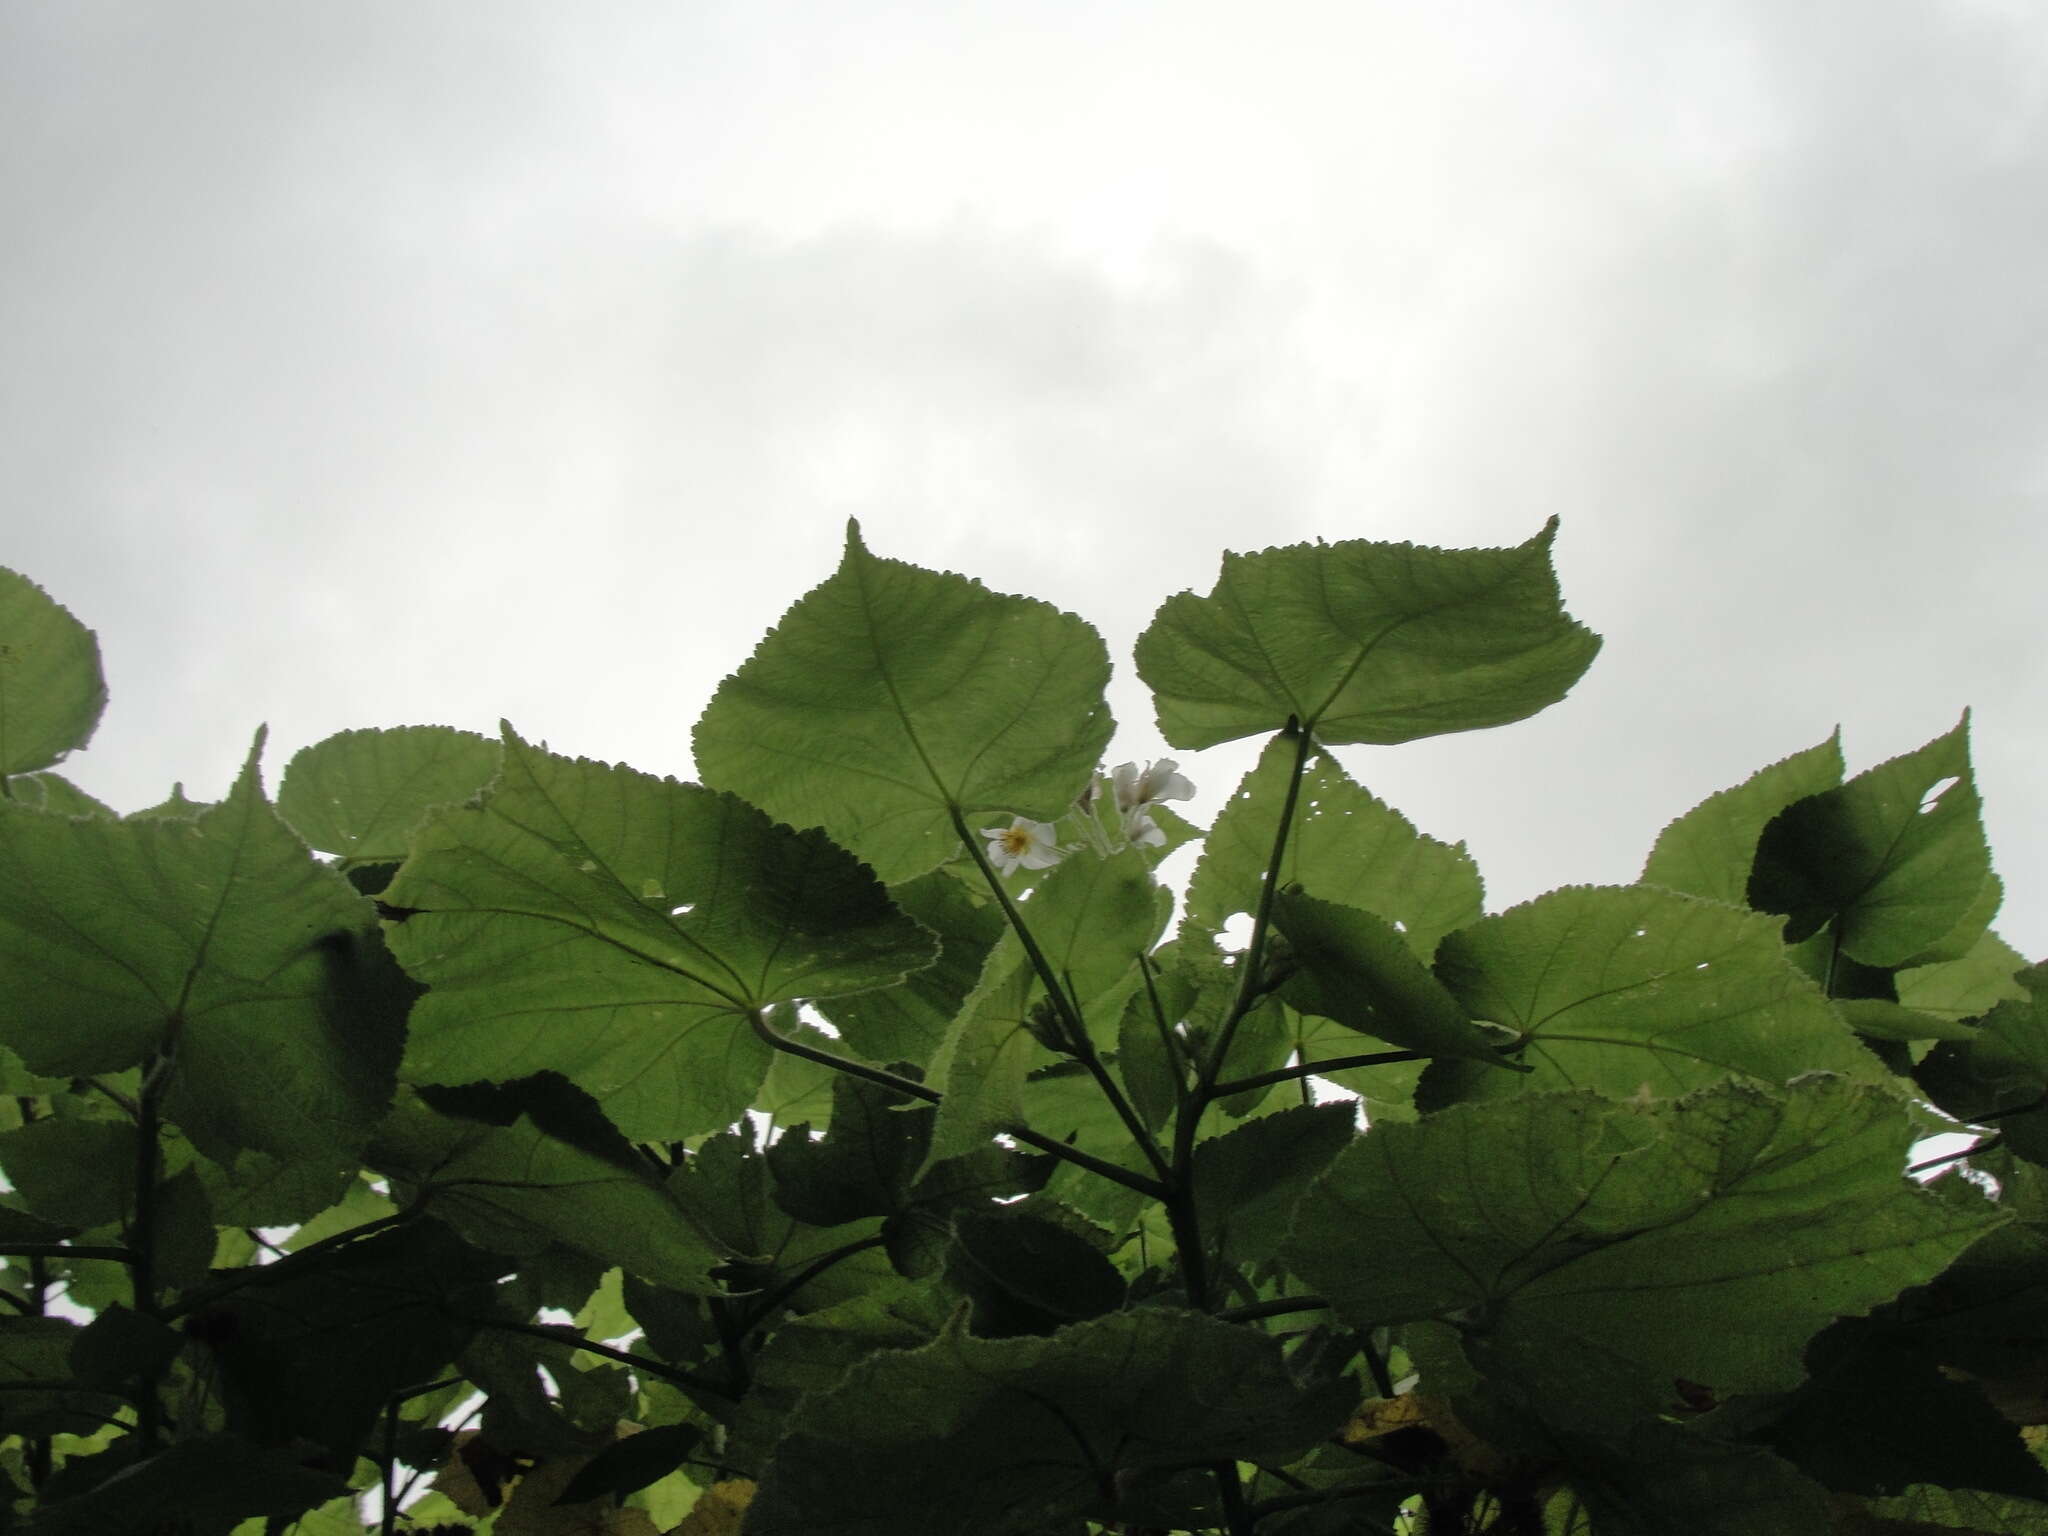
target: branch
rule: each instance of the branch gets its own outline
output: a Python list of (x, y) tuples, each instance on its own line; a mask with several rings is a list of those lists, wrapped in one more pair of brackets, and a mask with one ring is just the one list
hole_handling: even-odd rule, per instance
[[(935, 1105), (944, 1102), (942, 1093), (911, 1079), (790, 1040), (778, 1034), (766, 1021), (764, 1010), (750, 1011), (754, 1032), (774, 1048), (852, 1076), (867, 1080)], [(1165, 1199), (1165, 1185), (1059, 1141), (1020, 1125), (1003, 1127), (1004, 1135), (1155, 1199)]]
[(568, 1326), (517, 1322), (499, 1318), (465, 1317), (460, 1320), (474, 1326), (533, 1337), (605, 1357), (651, 1375), (727, 1401), (738, 1401), (727, 1388), (693, 1372), (590, 1339)]
[(1212, 1085), (1209, 1091), (1212, 1097), (1221, 1098), (1242, 1091), (1296, 1078), (1305, 1078), (1354, 1068), (1427, 1059), (1424, 1052), (1396, 1050), (1321, 1060), (1284, 1067), (1263, 1073)]

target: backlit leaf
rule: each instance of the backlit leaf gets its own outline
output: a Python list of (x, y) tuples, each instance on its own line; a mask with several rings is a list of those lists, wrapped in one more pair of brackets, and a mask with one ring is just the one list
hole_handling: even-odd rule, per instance
[(1563, 612), (1550, 557), (1555, 518), (1531, 540), (1514, 548), (1448, 550), (1362, 540), (1287, 546), (1247, 555), (1226, 554), (1216, 585), (1206, 598), (1185, 592), (1168, 599), (1137, 643), (1137, 671), (1154, 692), (1161, 734), (1175, 747), (1198, 748), (1281, 728), (1292, 717), (1323, 743), (1391, 743), (1517, 721), (1561, 699), (1598, 652), (1599, 640)]
[(0, 566), (0, 778), (47, 768), (89, 742), (107, 702), (96, 636), (31, 580)]
[(955, 809), (976, 833), (991, 816), (1058, 819), (1089, 784), (1113, 727), (1102, 697), (1110, 666), (1100, 637), (1086, 622), (1035, 599), (995, 594), (971, 579), (872, 556), (852, 523), (838, 571), (795, 604), (740, 669), (723, 683), (695, 729), (694, 754), (707, 783), (732, 790), (793, 826), (822, 825), (892, 885), (933, 869), (960, 848)]
[(750, 1013), (773, 1003), (890, 985), (931, 960), (936, 946), (855, 859), (816, 831), (793, 832), (728, 794), (536, 750), (506, 730), (504, 771), (479, 808), (445, 808), (428, 819), (383, 900), (412, 914), (390, 931), (400, 963), (432, 989), (414, 1009), (405, 1073), (412, 1082), (451, 1083), (559, 1072), (595, 1097), (628, 1137), (671, 1140), (716, 1129), (736, 1119), (760, 1089), (770, 1048), (752, 1032)]

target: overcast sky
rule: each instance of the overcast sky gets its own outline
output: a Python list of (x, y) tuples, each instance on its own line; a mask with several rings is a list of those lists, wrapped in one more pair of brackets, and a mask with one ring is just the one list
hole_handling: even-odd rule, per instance
[[(1099, 625), (1117, 661), (1118, 760), (1161, 751), (1128, 648), (1167, 593), (1210, 586), (1220, 552), (1318, 537), (1515, 544), (1556, 513), (1566, 602), (1608, 645), (1567, 701), (1519, 727), (1339, 755), (1428, 831), (1472, 846), (1496, 908), (1566, 882), (1630, 880), (1665, 820), (1840, 725), (1856, 770), (1945, 732), (1967, 704), (2011, 941), (2048, 956), (2048, 603), (2048, 13), (2034, 0), (1189, 3), (328, 3), (0, 0), (0, 550), (100, 633), (113, 699), (95, 743), (65, 771), (120, 808), (222, 791), (258, 722), (271, 724), (270, 783), (296, 748), (351, 725), (513, 723), (556, 749), (687, 776), (695, 715), (784, 607), (833, 568), (849, 513), (875, 550), (1055, 601)], [(1206, 823), (1249, 755), (1224, 748), (1183, 760)]]

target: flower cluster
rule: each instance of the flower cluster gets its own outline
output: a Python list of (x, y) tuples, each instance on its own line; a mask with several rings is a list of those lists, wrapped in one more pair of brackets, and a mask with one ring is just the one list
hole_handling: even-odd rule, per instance
[[(1176, 760), (1163, 759), (1140, 766), (1129, 761), (1111, 770), (1110, 781), (1125, 843), (1162, 847), (1167, 837), (1151, 816), (1151, 807), (1163, 801), (1191, 799), (1195, 789), (1190, 781), (1177, 771)], [(1036, 870), (1055, 866), (1067, 850), (1058, 845), (1052, 824), (1015, 816), (1008, 826), (983, 828), (981, 835), (988, 839), (987, 858), (1001, 875), (1008, 876), (1020, 868)], [(1075, 807), (1092, 842), (1105, 854), (1110, 851), (1095, 825), (1093, 807), (1098, 786), (1092, 782)]]
[(1177, 771), (1176, 760), (1163, 759), (1147, 763), (1141, 771), (1136, 763), (1127, 762), (1112, 770), (1112, 787), (1127, 842), (1160, 847), (1167, 839), (1150, 815), (1150, 807), (1166, 800), (1187, 800), (1195, 793), (1192, 783)]

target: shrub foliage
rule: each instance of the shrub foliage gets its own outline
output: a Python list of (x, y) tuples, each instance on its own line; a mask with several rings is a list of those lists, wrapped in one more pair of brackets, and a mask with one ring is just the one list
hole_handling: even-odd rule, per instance
[[(1599, 646), (1561, 607), (1550, 525), (1516, 548), (1448, 550), (1358, 540), (1227, 555), (1213, 591), (1169, 597), (1135, 649), (1165, 740), (1184, 753), (1251, 736), (1265, 749), (1204, 834), (1171, 808), (1190, 791), (1177, 760), (1106, 769), (1108, 652), (1090, 625), (1045, 603), (870, 553), (859, 536), (710, 700), (693, 737), (701, 784), (434, 726), (348, 731), (299, 752), (266, 798), (260, 734), (225, 798), (116, 815), (53, 770), (91, 736), (106, 699), (93, 635), (27, 578), (0, 570), (0, 1477), (0, 1526), (35, 1536), (496, 1530), (501, 1536), (1505, 1533), (2048, 1532), (2048, 973), (2004, 946), (1964, 725), (1852, 778), (1833, 739), (1771, 765), (1671, 822), (1633, 886), (1569, 887), (1490, 915), (1469, 854), (1421, 833), (1352, 777), (1333, 750), (1513, 723), (1563, 699)], [(1195, 839), (1202, 848), (1177, 904), (1157, 865)], [(1907, 1167), (1935, 1130), (1961, 1148)]]

